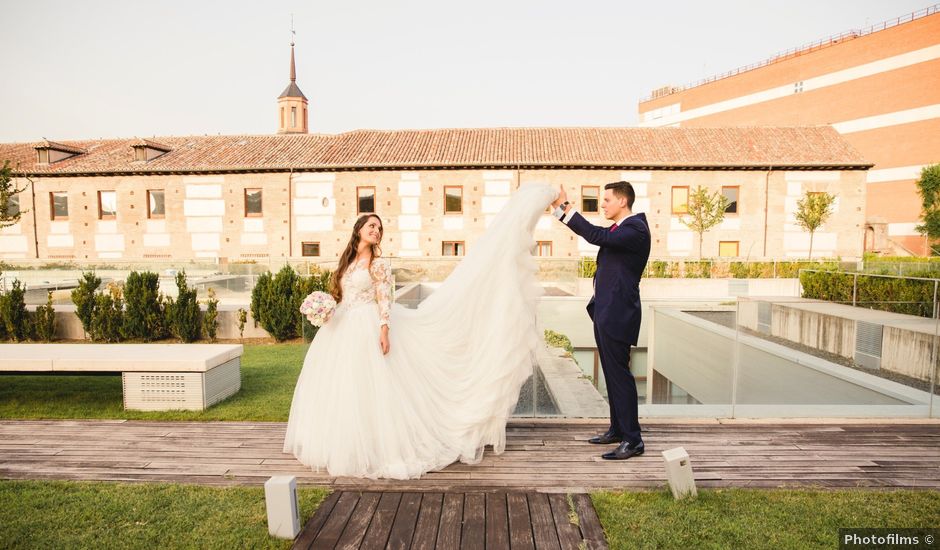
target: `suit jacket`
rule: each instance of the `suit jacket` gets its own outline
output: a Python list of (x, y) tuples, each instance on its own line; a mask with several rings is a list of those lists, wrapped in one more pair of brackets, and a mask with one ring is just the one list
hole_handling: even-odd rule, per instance
[(650, 232), (645, 214), (639, 213), (628, 218), (613, 231), (606, 227), (594, 226), (576, 212), (568, 222), (570, 228), (589, 243), (599, 246), (594, 284), (594, 294), (587, 306), (588, 313), (595, 325), (608, 336), (634, 346), (638, 340), (642, 311), (639, 290), (639, 282), (649, 257), (651, 244)]

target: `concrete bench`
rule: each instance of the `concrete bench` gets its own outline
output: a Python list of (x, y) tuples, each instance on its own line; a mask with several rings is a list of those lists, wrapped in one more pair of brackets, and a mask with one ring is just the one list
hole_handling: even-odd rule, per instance
[(203, 410), (236, 393), (240, 388), (240, 358), (243, 352), (243, 345), (209, 344), (0, 344), (0, 372), (49, 373), (122, 372), (124, 408), (130, 410)]

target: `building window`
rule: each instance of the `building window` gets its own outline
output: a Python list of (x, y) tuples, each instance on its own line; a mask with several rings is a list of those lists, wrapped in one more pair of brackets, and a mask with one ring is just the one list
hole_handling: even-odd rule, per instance
[(728, 186), (726, 187), (722, 187), (722, 194), (728, 201), (725, 211), (726, 214), (738, 214), (738, 201), (739, 187), (735, 186)]
[(739, 257), (739, 241), (720, 241), (719, 246), (719, 257)]
[(552, 256), (552, 241), (537, 241), (537, 256)]
[(296, 107), (291, 107), (291, 126), (292, 128), (296, 127), (296, 116), (297, 112)]
[(462, 213), (462, 186), (444, 186), (444, 213)]
[(794, 93), (801, 93), (803, 90), (803, 81), (799, 81), (794, 84)]
[(465, 253), (465, 245), (463, 241), (444, 241), (442, 244), (442, 256), (463, 256)]
[(68, 202), (68, 197), (67, 192), (50, 192), (50, 202), (51, 220), (67, 220), (69, 215)]
[(280, 109), (280, 126), (282, 129), (285, 125), (284, 109), (282, 106)]
[(688, 214), (688, 208), (689, 186), (678, 186), (676, 187), (672, 187), (672, 205), (671, 210), (673, 215)]
[(302, 256), (320, 256), (320, 242), (302, 242)]
[(116, 191), (98, 191), (97, 195), (98, 199), (98, 210), (99, 214), (98, 218), (101, 220), (112, 220), (116, 218)]
[(582, 212), (587, 213), (597, 213), (599, 210), (599, 186), (582, 186), (581, 192), (582, 198)]
[(357, 187), (357, 214), (375, 213), (375, 187)]
[(148, 212), (148, 218), (155, 219), (161, 219), (165, 217), (165, 194), (164, 190), (147, 190)]
[(14, 218), (20, 215), (20, 211), (19, 194), (13, 194), (9, 196), (9, 198), (6, 207), (6, 214), (8, 218)]
[(259, 217), (263, 215), (262, 204), (262, 190), (257, 188), (246, 188), (244, 192), (245, 194), (244, 205), (245, 217)]

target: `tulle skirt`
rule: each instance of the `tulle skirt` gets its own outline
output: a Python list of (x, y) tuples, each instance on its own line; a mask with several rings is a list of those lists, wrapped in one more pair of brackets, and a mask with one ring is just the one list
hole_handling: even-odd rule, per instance
[(389, 353), (383, 356), (379, 343), (380, 328), (377, 304), (340, 305), (331, 320), (319, 330), (308, 350), (294, 394), (284, 447), (308, 467), (337, 476), (409, 479), (459, 461), (472, 464), (481, 460), (486, 445), (501, 454), (505, 445), (505, 424), (517, 401), (520, 388), (532, 372), (535, 347), (540, 342), (535, 326), (536, 301), (542, 290), (535, 277), (533, 228), (556, 193), (546, 185), (528, 184), (518, 190), (446, 281), (414, 311), (393, 304), (390, 316)]

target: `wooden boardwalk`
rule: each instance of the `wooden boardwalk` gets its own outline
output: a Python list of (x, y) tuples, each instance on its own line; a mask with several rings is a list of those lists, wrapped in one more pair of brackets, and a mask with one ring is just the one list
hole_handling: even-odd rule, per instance
[(604, 428), (599, 422), (525, 419), (511, 422), (507, 429), (508, 447), (501, 456), (488, 452), (478, 465), (455, 464), (416, 480), (403, 481), (338, 478), (310, 471), (281, 450), (286, 425), (282, 423), (234, 422), (174, 422), (83, 420), (0, 420), (0, 478), (180, 482), (222, 485), (244, 484), (261, 485), (271, 475), (296, 475), (299, 483), (329, 486), (340, 491), (465, 492), (581, 493), (597, 489), (654, 488), (666, 485), (661, 451), (681, 445), (689, 452), (698, 487), (780, 487), (787, 486), (940, 488), (940, 425), (936, 421), (885, 423), (762, 423), (703, 421), (646, 421), (645, 426), (646, 455), (626, 461), (612, 463), (598, 458), (607, 447), (586, 444), (585, 439)]
[(607, 549), (606, 538), (589, 496), (585, 494), (571, 495), (515, 492), (423, 493), (337, 491), (331, 494), (318, 509), (295, 541), (293, 549), (331, 549), (335, 548), (396, 549), (533, 549), (576, 550), (580, 548)]

